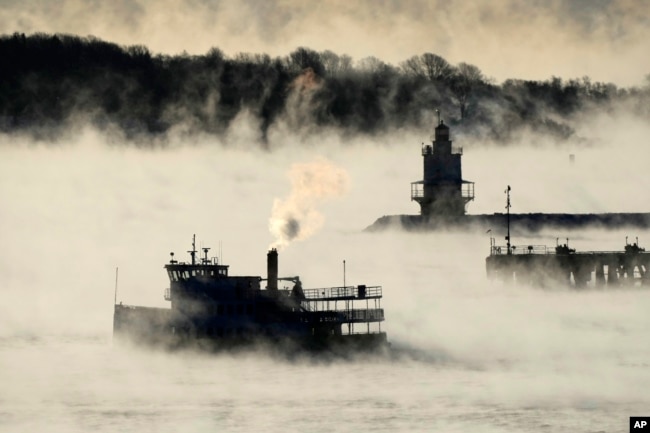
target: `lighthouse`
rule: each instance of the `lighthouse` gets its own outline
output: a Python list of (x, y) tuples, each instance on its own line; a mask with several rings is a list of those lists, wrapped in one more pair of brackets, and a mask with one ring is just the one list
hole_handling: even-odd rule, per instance
[(431, 145), (422, 144), (423, 168), (423, 180), (411, 182), (411, 200), (417, 201), (421, 208), (421, 216), (427, 220), (439, 218), (446, 219), (462, 216), (466, 213), (466, 204), (474, 198), (474, 182), (463, 180), (461, 167), (462, 149), (453, 147), (450, 138), (450, 129), (439, 117), (438, 125), (435, 129), (435, 138)]

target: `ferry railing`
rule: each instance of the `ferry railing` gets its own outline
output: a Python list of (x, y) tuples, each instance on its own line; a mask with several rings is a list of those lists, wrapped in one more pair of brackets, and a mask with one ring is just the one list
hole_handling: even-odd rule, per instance
[(359, 322), (380, 321), (384, 320), (384, 309), (354, 309), (352, 310), (345, 310), (341, 312), (343, 315), (345, 322)]
[(321, 322), (358, 323), (377, 322), (384, 321), (384, 310), (381, 308), (373, 308), (369, 309), (353, 309), (345, 310), (325, 311), (319, 312), (317, 321)]
[(367, 335), (380, 334), (383, 332), (380, 330), (372, 330), (368, 331), (364, 330), (365, 331), (353, 331), (343, 334), (344, 335)]
[(310, 301), (323, 300), (334, 300), (357, 299), (373, 299), (382, 297), (382, 286), (370, 286), (360, 285), (358, 286), (350, 286), (334, 287), (315, 289), (308, 289), (304, 290), (305, 298)]

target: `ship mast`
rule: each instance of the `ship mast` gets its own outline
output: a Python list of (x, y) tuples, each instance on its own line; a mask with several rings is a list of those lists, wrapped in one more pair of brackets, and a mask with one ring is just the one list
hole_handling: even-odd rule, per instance
[(195, 233), (193, 236), (192, 246), (192, 250), (187, 252), (190, 253), (192, 261), (191, 264), (194, 265), (195, 265), (195, 256), (197, 252), (197, 251), (195, 247)]
[(507, 234), (506, 238), (507, 242), (507, 254), (509, 255), (511, 254), (510, 233), (510, 214), (509, 210), (511, 206), (510, 201), (510, 192), (511, 188), (509, 184), (506, 191), (507, 197), (507, 202), (506, 206), (507, 212)]
[(118, 267), (116, 267), (115, 275), (115, 279), (114, 298), (114, 305), (117, 305), (117, 299), (118, 281)]

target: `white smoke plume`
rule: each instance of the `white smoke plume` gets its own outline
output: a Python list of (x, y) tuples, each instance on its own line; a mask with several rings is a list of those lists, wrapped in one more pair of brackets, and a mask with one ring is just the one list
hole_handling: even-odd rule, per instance
[(324, 222), (324, 217), (317, 209), (320, 204), (329, 199), (339, 197), (347, 192), (349, 183), (349, 175), (345, 170), (324, 158), (320, 158), (311, 162), (292, 164), (288, 174), (291, 184), (291, 191), (288, 197), (281, 199), (275, 199), (269, 223), (269, 229), (275, 240), (271, 246), (275, 248), (284, 248), (292, 241), (306, 239), (320, 229)]

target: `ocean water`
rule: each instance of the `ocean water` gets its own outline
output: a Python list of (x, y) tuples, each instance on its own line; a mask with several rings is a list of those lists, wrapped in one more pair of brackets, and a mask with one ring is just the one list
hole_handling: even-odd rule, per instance
[[(384, 282), (385, 326), (393, 347), (392, 356), (363, 356), (335, 360), (304, 356), (282, 357), (262, 352), (210, 354), (190, 352), (169, 353), (113, 344), (110, 332), (110, 307), (104, 309), (106, 328), (87, 333), (82, 322), (60, 334), (43, 328), (5, 334), (0, 341), (0, 430), (10, 432), (52, 431), (57, 432), (118, 431), (132, 432), (283, 431), (347, 431), (536, 432), (540, 431), (627, 432), (629, 416), (647, 415), (650, 407), (650, 346), (648, 342), (650, 291), (639, 287), (611, 290), (569, 291), (561, 288), (544, 290), (487, 283), (481, 269), (462, 273), (457, 264), (465, 254), (461, 250), (435, 257), (413, 252), (422, 239), (442, 245), (473, 236), (465, 234), (412, 235), (388, 233), (356, 236), (366, 240), (347, 252), (353, 263), (360, 261), (366, 244), (376, 251), (403, 241), (401, 265)], [(377, 263), (389, 262), (388, 256), (374, 257), (370, 273), (380, 273)], [(480, 252), (469, 255), (466, 266), (482, 262)]]
[[(484, 269), (492, 235), (501, 240), (505, 229), (495, 226), (490, 233), (472, 231), (425, 233), (365, 233), (361, 230), (383, 214), (416, 213), (418, 208), (409, 201), (409, 182), (420, 177), (419, 146), (413, 154), (396, 148), (340, 148), (324, 156), (348, 173), (347, 186), (325, 197), (319, 190), (293, 195), (290, 176), (293, 161), (314, 162), (314, 151), (288, 149), (270, 153), (216, 150), (209, 146), (148, 150), (83, 143), (67, 147), (5, 146), (0, 164), (1, 239), (0, 285), (0, 431), (7, 432), (212, 432), (217, 431), (384, 432), (626, 432), (630, 416), (650, 416), (650, 290), (639, 287), (574, 291), (559, 287), (544, 290), (488, 282)], [(299, 275), (305, 289), (358, 283), (383, 286), (386, 321), (382, 324), (395, 351), (392, 356), (331, 360), (297, 356), (284, 358), (260, 352), (234, 354), (166, 353), (113, 344), (111, 333), (113, 300), (135, 305), (164, 306), (163, 292), (168, 283), (162, 267), (172, 250), (182, 260), (195, 232), (198, 247), (207, 246), (229, 266), (231, 275), (264, 275), (267, 248), (277, 241), (270, 233), (268, 222), (277, 199), (300, 198), (294, 210), (311, 235), (290, 243), (280, 251), (279, 266), (281, 276)], [(610, 199), (630, 204), (637, 200), (638, 178), (614, 194), (600, 194), (605, 183), (580, 172), (579, 188), (562, 189), (567, 176), (526, 177), (521, 172), (512, 180), (513, 212), (524, 207), (553, 211), (570, 202), (570, 211), (620, 210)], [(554, 245), (557, 238), (570, 238), (570, 246), (582, 250), (622, 250), (627, 236), (648, 247), (649, 231), (551, 230), (533, 235), (513, 232), (514, 244)], [(502, 187), (489, 173), (467, 171), (483, 190), (500, 188), (488, 204), (478, 192), (471, 212), (502, 211)], [(540, 180), (548, 185), (548, 195), (534, 185)], [(496, 165), (500, 155), (485, 151)], [(562, 204), (554, 201), (561, 189)]]
[[(109, 335), (83, 336), (77, 335), (15, 336), (1, 340), (0, 430), (10, 432), (51, 431), (55, 432), (120, 431), (126, 432), (291, 431), (358, 431), (531, 432), (544, 431), (609, 432), (627, 431), (628, 416), (647, 414), (650, 400), (646, 391), (650, 381), (648, 370), (647, 323), (637, 330), (631, 322), (592, 321), (577, 313), (546, 324), (564, 327), (573, 338), (595, 333), (602, 342), (578, 341), (552, 353), (521, 353), (521, 339), (515, 338), (506, 356), (496, 356), (488, 341), (478, 344), (469, 358), (437, 349), (402, 349), (399, 356), (324, 361), (312, 358), (284, 359), (261, 353), (211, 355), (195, 353), (165, 353), (113, 346)], [(529, 350), (540, 343), (534, 332), (524, 345)]]

